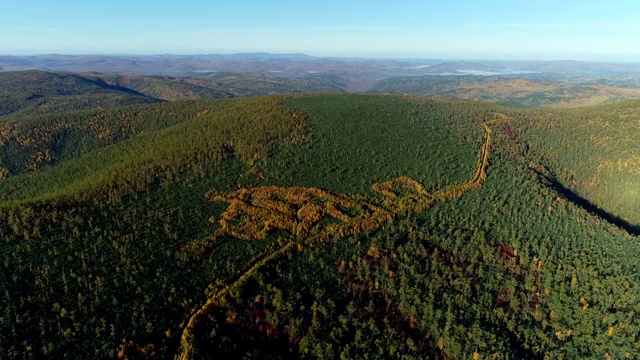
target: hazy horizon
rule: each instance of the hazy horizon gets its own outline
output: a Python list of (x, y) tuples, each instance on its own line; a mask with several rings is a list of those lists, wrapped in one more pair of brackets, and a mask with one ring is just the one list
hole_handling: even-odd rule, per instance
[(619, 0), (604, 4), (593, 1), (562, 1), (541, 0), (535, 3), (515, 3), (503, 0), (492, 0), (480, 3), (466, 0), (456, 0), (445, 2), (411, 0), (401, 4), (378, 1), (354, 1), (346, 3), (335, 0), (318, 3), (301, 3), (285, 0), (277, 0), (266, 4), (256, 0), (212, 5), (202, 0), (186, 0), (177, 5), (165, 0), (129, 2), (118, 0), (108, 3), (98, 3), (75, 0), (53, 3), (41, 0), (4, 3), (0, 19), (0, 54), (21, 56), (37, 54), (126, 54), (130, 55), (240, 53), (260, 52), (281, 53), (304, 53), (321, 57), (335, 57), (432, 59), (571, 60), (595, 62), (640, 62), (640, 47), (635, 46), (640, 38), (640, 25), (637, 21), (640, 5), (637, 1)]
[(102, 56), (103, 57), (151, 57), (174, 56), (178, 57), (219, 56), (257, 55), (260, 54), (274, 56), (303, 56), (312, 58), (339, 59), (380, 60), (416, 62), (418, 61), (445, 62), (550, 62), (572, 62), (595, 63), (628, 64), (640, 64), (640, 59), (636, 60), (595, 60), (571, 58), (517, 58), (513, 59), (509, 58), (475, 58), (471, 57), (465, 58), (425, 57), (361, 56), (351, 56), (347, 55), (343, 56), (319, 55), (302, 52), (279, 52), (257, 51), (247, 51), (245, 52), (222, 52), (200, 53), (151, 53), (147, 54), (127, 53), (29, 53), (22, 54), (12, 53), (4, 53), (0, 52), (0, 57), (36, 57), (57, 56), (80, 57)]

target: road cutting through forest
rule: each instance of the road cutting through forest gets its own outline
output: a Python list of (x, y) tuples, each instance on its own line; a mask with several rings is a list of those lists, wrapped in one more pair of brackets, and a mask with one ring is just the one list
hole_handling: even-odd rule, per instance
[[(449, 186), (430, 195), (417, 181), (403, 177), (385, 183), (373, 185), (373, 189), (384, 196), (372, 199), (336, 194), (321, 189), (295, 187), (289, 188), (273, 186), (239, 190), (228, 194), (218, 194), (214, 192), (210, 197), (210, 201), (224, 201), (230, 204), (220, 220), (221, 228), (217, 236), (232, 236), (246, 240), (264, 240), (268, 232), (279, 229), (291, 231), (290, 241), (275, 250), (271, 249), (252, 261), (253, 265), (233, 282), (217, 292), (212, 293), (204, 305), (190, 317), (183, 331), (177, 359), (186, 360), (193, 358), (197, 350), (195, 346), (196, 338), (194, 332), (202, 320), (206, 321), (211, 310), (217, 307), (227, 307), (234, 291), (243, 287), (248, 279), (265, 265), (296, 251), (304, 251), (305, 247), (312, 246), (359, 233), (376, 229), (398, 218), (425, 211), (437, 203), (453, 200), (462, 196), (469, 191), (479, 189), (486, 179), (493, 136), (490, 126), (506, 118), (503, 114), (496, 114), (494, 119), (485, 121), (481, 124), (483, 131), (484, 142), (478, 154), (478, 162), (471, 179), (465, 183)], [(398, 195), (392, 191), (397, 185), (412, 188), (413, 193)], [(326, 217), (342, 220), (339, 224), (321, 225), (320, 221)], [(355, 216), (349, 216), (345, 210), (360, 208), (362, 213)]]

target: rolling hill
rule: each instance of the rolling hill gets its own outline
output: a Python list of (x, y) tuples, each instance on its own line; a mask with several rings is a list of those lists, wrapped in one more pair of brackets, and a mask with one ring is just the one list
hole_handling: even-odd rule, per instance
[(545, 80), (534, 80), (519, 78), (510, 78), (503, 76), (439, 76), (406, 77), (385, 79), (376, 84), (370, 92), (377, 93), (397, 93), (426, 96), (436, 96), (470, 100), (495, 102), (505, 105), (512, 105), (522, 107), (545, 108), (561, 108), (605, 104), (640, 98), (640, 90), (636, 87), (616, 87), (598, 83), (573, 83)]
[(88, 73), (81, 74), (38, 71), (0, 72), (0, 121), (27, 115), (45, 115), (98, 108), (102, 109), (167, 101), (228, 98), (287, 93), (320, 92), (342, 92), (348, 85), (347, 81), (338, 76), (324, 75), (309, 75), (297, 78), (231, 73), (194, 74), (190, 77), (115, 75)]
[(126, 105), (154, 103), (160, 100), (143, 95), (131, 89), (109, 85), (91, 80), (75, 74), (54, 73), (38, 71), (25, 71), (21, 72), (0, 72), (0, 122), (3, 115), (11, 115), (42, 114), (56, 112), (62, 112), (92, 108), (116, 107)]
[(288, 93), (321, 92), (342, 92), (347, 85), (346, 81), (336, 76), (316, 75), (307, 75), (303, 77), (293, 78), (235, 73), (216, 73), (211, 73), (192, 75), (188, 77), (134, 76), (129, 75), (83, 74), (87, 78), (99, 80), (114, 86), (122, 86), (156, 98), (173, 101), (178, 100), (189, 100), (215, 98), (226, 98)]
[[(640, 115), (638, 101), (570, 110), (539, 110), (512, 108), (489, 103), (371, 94), (304, 94), (163, 103), (20, 118), (0, 138), (3, 165), (13, 170), (0, 183), (0, 289), (0, 353), (1, 357), (150, 358), (339, 358), (624, 358), (640, 352), (636, 337), (640, 327), (636, 314), (640, 311), (639, 246), (634, 210), (621, 184), (636, 184), (634, 130)], [(28, 166), (46, 152), (52, 155), (39, 166)], [(624, 217), (630, 226), (621, 226), (606, 215)], [(592, 212), (595, 203), (602, 214)]]
[(640, 101), (634, 100), (620, 103), (594, 107), (585, 107), (547, 112), (530, 111), (527, 115), (521, 116), (515, 133), (528, 144), (527, 156), (538, 163), (543, 164), (555, 174), (556, 179), (565, 187), (585, 198), (593, 204), (618, 218), (623, 223), (627, 223), (637, 234), (640, 223), (640, 209), (637, 205), (640, 198), (639, 186), (640, 180), (640, 151), (636, 139), (640, 124)]
[[(213, 105), (206, 102), (185, 101), (151, 105), (129, 106), (102, 110), (98, 109), (41, 115), (22, 116), (14, 121), (7, 121), (0, 123), (0, 178), (2, 178), (36, 170), (69, 159), (80, 156), (86, 153), (136, 136), (143, 133), (157, 130), (190, 119), (202, 116), (219, 106), (224, 107), (226, 103), (222, 101)], [(150, 123), (149, 118), (154, 119)]]

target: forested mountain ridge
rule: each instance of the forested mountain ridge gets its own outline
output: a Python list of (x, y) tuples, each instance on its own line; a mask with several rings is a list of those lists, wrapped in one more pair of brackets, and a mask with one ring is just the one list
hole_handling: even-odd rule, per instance
[(131, 89), (111, 85), (85, 78), (77, 74), (63, 73), (54, 73), (39, 71), (25, 71), (21, 72), (0, 72), (0, 122), (4, 115), (42, 114), (94, 108), (116, 107), (125, 105), (140, 104), (159, 102), (160, 100), (143, 95)]
[[(275, 94), (313, 92), (342, 92), (348, 85), (348, 81), (338, 76), (309, 74), (305, 76), (292, 78), (254, 74), (224, 73), (193, 74), (189, 77), (117, 75), (91, 73), (58, 73), (32, 70), (16, 72), (0, 72), (0, 121), (13, 119), (25, 115), (58, 113), (99, 108), (101, 109), (165, 101), (229, 98)], [(6, 115), (14, 115), (11, 119)]]
[(103, 110), (87, 110), (71, 112), (24, 116), (15, 121), (7, 121), (0, 123), (0, 179), (26, 172), (30, 172), (45, 166), (53, 165), (61, 161), (77, 157), (96, 149), (107, 146), (143, 133), (158, 130), (205, 114), (213, 109), (226, 106), (225, 102), (214, 103), (186, 101), (160, 104), (122, 107)]
[[(21, 118), (2, 139), (14, 149), (2, 156), (17, 169), (0, 183), (0, 235), (2, 306), (0, 316), (0, 348), (4, 357), (115, 357), (170, 358), (184, 350), (195, 358), (222, 357), (399, 358), (624, 358), (640, 352), (635, 336), (640, 326), (634, 314), (640, 311), (640, 285), (637, 277), (640, 248), (637, 237), (591, 213), (548, 185), (554, 176), (596, 203), (605, 181), (585, 192), (571, 184), (585, 178), (593, 161), (628, 165), (626, 182), (633, 182), (634, 141), (629, 126), (637, 122), (640, 104), (633, 102), (569, 111), (516, 109), (486, 103), (427, 99), (403, 96), (335, 94), (280, 96), (167, 103), (65, 114)], [(33, 154), (48, 151), (56, 156), (45, 166), (29, 170)], [(622, 135), (626, 151), (616, 151), (615, 144), (597, 138)], [(616, 178), (619, 167), (605, 165), (601, 174)], [(190, 319), (209, 302), (204, 316), (189, 328)], [(615, 210), (611, 203), (600, 203), (602, 208)]]
[(320, 92), (343, 92), (349, 82), (336, 76), (310, 75), (299, 77), (260, 76), (256, 74), (226, 73), (212, 72), (214, 73), (193, 74), (189, 77), (135, 76), (99, 74), (86, 73), (82, 75), (88, 78), (99, 80), (112, 85), (123, 86), (160, 99), (173, 101), (178, 100), (189, 100), (213, 98), (226, 98), (289, 93)]
[(638, 185), (640, 181), (640, 148), (636, 140), (640, 125), (640, 101), (633, 100), (624, 102), (594, 107), (586, 107), (548, 112), (529, 111), (528, 115), (521, 118), (515, 132), (530, 146), (528, 153), (531, 159), (548, 167), (563, 185), (600, 207), (636, 227), (640, 224), (640, 209), (637, 205), (640, 198)]

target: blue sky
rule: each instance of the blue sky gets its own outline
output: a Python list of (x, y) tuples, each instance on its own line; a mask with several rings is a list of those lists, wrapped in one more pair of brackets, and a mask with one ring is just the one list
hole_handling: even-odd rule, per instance
[(564, 59), (626, 61), (640, 61), (640, 1), (636, 0), (530, 0), (449, 0), (445, 1), (353, 0), (292, 1), (288, 0), (235, 0), (219, 1), (183, 0), (179, 1), (119, 0), (0, 0), (0, 54), (160, 54), (165, 53), (182, 54), (252, 52), (299, 52), (322, 56), (400, 57), (483, 59)]

